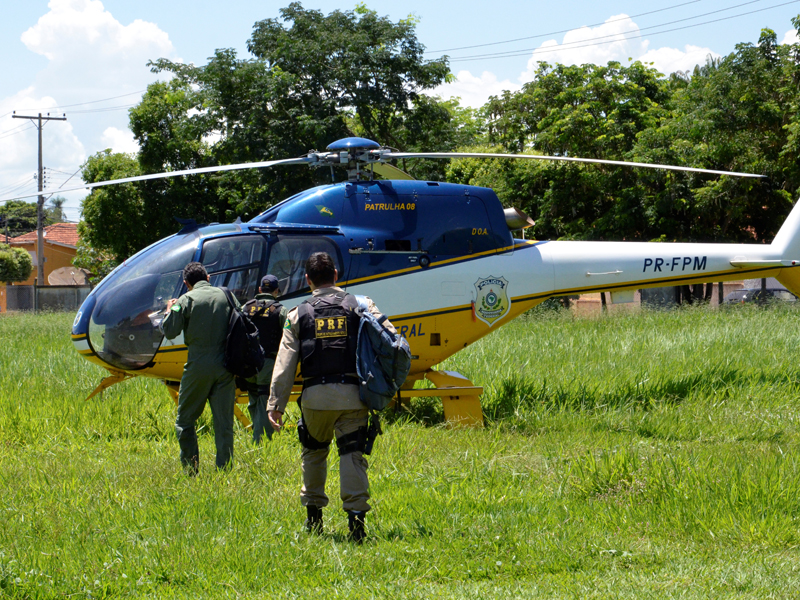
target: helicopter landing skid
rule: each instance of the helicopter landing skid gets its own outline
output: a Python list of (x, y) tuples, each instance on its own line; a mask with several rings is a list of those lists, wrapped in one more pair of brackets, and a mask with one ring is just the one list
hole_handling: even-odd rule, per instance
[(433, 383), (437, 387), (429, 389), (402, 389), (398, 391), (398, 400), (400, 404), (413, 398), (426, 397), (438, 397), (442, 400), (445, 420), (450, 427), (482, 427), (484, 423), (480, 399), (483, 392), (483, 387), (475, 385), (463, 375), (453, 371), (438, 371), (430, 369), (425, 372), (423, 377)]
[(129, 378), (135, 377), (135, 375), (111, 369), (106, 369), (109, 371), (110, 375), (102, 379), (99, 385), (87, 396), (86, 401), (101, 393), (106, 389)]

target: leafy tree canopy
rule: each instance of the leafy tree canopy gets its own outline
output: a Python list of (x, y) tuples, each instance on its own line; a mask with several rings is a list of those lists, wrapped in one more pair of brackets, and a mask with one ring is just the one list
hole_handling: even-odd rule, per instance
[[(353, 11), (334, 11), (327, 15), (294, 3), (280, 11), (280, 18), (256, 22), (248, 47), (253, 57), (241, 59), (230, 49), (218, 49), (204, 67), (158, 59), (150, 64), (153, 71), (173, 74), (171, 81), (151, 84), (141, 103), (130, 111), (131, 129), (141, 148), (137, 156), (124, 158), (107, 152), (96, 154), (87, 162), (84, 180), (93, 181), (135, 172), (147, 173), (299, 156), (346, 136), (362, 135), (401, 149), (453, 149), (460, 143), (472, 143), (480, 128), (472, 111), (422, 94), (446, 80), (449, 74), (446, 58), (430, 61), (423, 58), (424, 47), (416, 40), (415, 21), (411, 18), (394, 22), (360, 5)], [(87, 244), (120, 260), (149, 243), (175, 232), (178, 227), (172, 217), (193, 218), (200, 222), (229, 222), (238, 217), (251, 218), (272, 204), (309, 187), (329, 181), (329, 173), (296, 166), (280, 169), (264, 169), (148, 181), (122, 190), (94, 190), (83, 207)], [(426, 176), (442, 178), (443, 166), (420, 165), (415, 168)]]
[(33, 268), (32, 260), (30, 254), (24, 249), (17, 247), (13, 247), (6, 244), (0, 244), (0, 281), (7, 283), (24, 281), (29, 278)]
[[(0, 206), (0, 233), (4, 234), (7, 226), (9, 237), (15, 237), (37, 230), (37, 203), (18, 200), (11, 200)], [(56, 196), (56, 200), (62, 201), (57, 210), (53, 207), (45, 207), (43, 223), (45, 227), (54, 223), (63, 221), (63, 213), (61, 209), (64, 199)]]
[(54, 196), (50, 198), (45, 206), (45, 210), (49, 221), (53, 223), (59, 223), (65, 221), (64, 209), (63, 208), (67, 200), (61, 196)]
[(550, 163), (499, 162), (494, 173), (468, 163), (452, 165), (448, 175), (459, 181), (481, 185), (492, 184), (506, 204), (522, 207), (537, 220), (536, 235), (541, 238), (694, 241), (770, 242), (785, 218), (800, 187), (800, 141), (798, 45), (780, 45), (774, 32), (765, 28), (757, 44), (737, 44), (736, 51), (719, 60), (711, 59), (691, 74), (676, 73), (666, 77), (642, 63), (568, 66), (540, 63), (535, 80), (518, 92), (492, 98), (484, 108), (490, 140), (499, 150), (634, 161), (766, 174), (767, 180), (745, 179), (644, 169)]

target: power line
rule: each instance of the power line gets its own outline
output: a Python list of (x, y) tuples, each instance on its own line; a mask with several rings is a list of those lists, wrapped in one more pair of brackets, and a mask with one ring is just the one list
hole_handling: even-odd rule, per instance
[[(447, 49), (431, 51), (426, 51), (425, 54), (455, 51), (504, 44), (550, 36), (569, 32), (577, 28), (569, 29), (523, 37), (501, 41)], [(608, 23), (612, 23), (640, 17), (677, 8), (702, 1), (703, 0), (692, 0), (690, 1), (660, 9), (637, 14), (620, 18), (592, 24), (584, 27), (597, 27)]]
[[(16, 191), (27, 186), (28, 186), (32, 185), (30, 181), (25, 181), (27, 182), (17, 185), (12, 189), (6, 192), (3, 192), (3, 195), (14, 193)], [(11, 201), (10, 199), (8, 200), (4, 200), (1, 202), (6, 202)]]
[(29, 183), (33, 179), (27, 175), (25, 178), (19, 179), (15, 182), (7, 185), (0, 190), (0, 195), (4, 194), (4, 191), (11, 188), (15, 188), (20, 187), (20, 185)]
[[(79, 106), (98, 103), (121, 98), (128, 96), (145, 93), (146, 89), (121, 95), (94, 101), (89, 101), (75, 104), (52, 107), (32, 108), (21, 109), (30, 111), (41, 110), (61, 110), (65, 108), (69, 108)], [(5, 116), (12, 113), (7, 113), (1, 116)], [(73, 112), (81, 112), (79, 111), (70, 111)]]
[[(589, 40), (584, 40), (580, 42), (573, 42), (555, 47), (536, 48), (481, 55), (477, 55), (451, 58), (451, 62), (483, 59), (506, 58), (522, 56), (526, 56), (530, 54), (544, 54), (566, 50), (570, 50), (612, 43), (620, 41), (626, 41), (643, 37), (642, 31), (670, 24), (665, 23), (660, 25), (639, 29), (637, 33), (630, 35), (623, 33), (613, 34), (590, 39), (595, 40), (609, 38), (615, 38), (607, 41), (587, 43), (582, 43)], [(800, 0), (791, 0), (791, 1), (747, 12), (675, 28), (649, 33), (648, 36), (654, 36), (715, 23), (745, 16), (800, 2)]]
[(30, 124), (23, 124), (25, 123), (18, 125), (15, 127), (11, 127), (13, 128), (4, 131), (0, 131), (0, 135), (4, 135), (11, 132), (18, 130), (25, 127), (29, 125)]
[[(52, 193), (54, 193), (58, 191), (68, 182), (83, 169), (80, 166), (76, 171), (67, 177), (67, 179), (63, 181), (59, 187)], [(68, 175), (65, 172), (64, 175)]]
[(102, 108), (81, 110), (76, 110), (70, 111), (71, 115), (78, 114), (97, 113), (104, 112), (108, 112), (130, 108), (138, 104), (129, 104), (127, 105), (123, 105), (111, 107), (106, 107)]
[[(747, 5), (762, 1), (763, 0), (748, 0), (750, 1), (736, 5), (690, 17), (641, 28), (638, 29), (639, 32), (645, 31), (682, 22), (741, 7)], [(483, 55), (476, 55), (465, 57), (457, 57), (457, 59), (474, 58), (509, 56), (518, 56), (518, 52), (529, 52), (539, 50), (531, 48), (524, 50), (518, 50), (508, 51)], [(627, 35), (623, 32), (600, 36), (590, 39), (594, 41), (610, 38), (616, 38), (610, 41), (618, 41), (620, 36)], [(575, 42), (571, 42), (559, 45), (559, 49), (570, 49), (569, 47), (584, 43), (590, 40), (582, 40)], [(705, 22), (694, 25), (706, 24)]]
[(65, 175), (69, 175), (71, 174), (49, 167), (47, 168), (48, 172), (60, 173)]
[(25, 125), (21, 125), (22, 129), (18, 131), (10, 130), (8, 131), (15, 131), (12, 133), (10, 132), (0, 135), (0, 139), (2, 139), (16, 135), (20, 134), (33, 128), (36, 126), (29, 124)]

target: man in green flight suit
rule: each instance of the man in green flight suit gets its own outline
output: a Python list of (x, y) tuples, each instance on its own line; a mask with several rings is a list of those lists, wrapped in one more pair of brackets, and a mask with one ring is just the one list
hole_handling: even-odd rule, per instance
[(271, 381), (276, 357), (281, 340), (288, 309), (277, 300), (281, 294), (277, 277), (268, 273), (262, 279), (258, 294), (244, 305), (243, 311), (258, 328), (260, 342), (265, 354), (264, 366), (255, 377), (247, 378), (247, 387), (249, 394), (249, 410), (252, 422), (253, 441), (257, 444), (261, 441), (262, 435), (266, 433), (267, 438), (271, 439), (274, 430), (268, 421), (266, 406), (269, 398)]
[(178, 299), (170, 299), (167, 304), (167, 314), (162, 323), (161, 328), (167, 338), (172, 339), (183, 333), (188, 355), (181, 381), (176, 422), (176, 431), (180, 447), (180, 461), (195, 476), (199, 467), (199, 451), (195, 425), (203, 410), (208, 399), (212, 411), (216, 446), (216, 468), (223, 469), (231, 463), (233, 452), (233, 426), (235, 395), (234, 377), (223, 365), (231, 307), (223, 290), (211, 286), (209, 276), (201, 263), (193, 262), (184, 267), (183, 276), (188, 292)]

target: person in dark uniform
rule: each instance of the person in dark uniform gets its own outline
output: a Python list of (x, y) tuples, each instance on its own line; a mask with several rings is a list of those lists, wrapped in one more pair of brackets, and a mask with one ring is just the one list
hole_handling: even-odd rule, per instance
[(231, 462), (233, 453), (233, 425), (235, 394), (234, 377), (223, 365), (230, 313), (230, 305), (222, 289), (211, 286), (207, 272), (201, 263), (193, 262), (184, 267), (183, 276), (188, 292), (178, 299), (170, 299), (167, 304), (167, 314), (161, 325), (162, 331), (169, 340), (183, 333), (188, 352), (188, 356), (181, 379), (176, 422), (176, 431), (179, 442), (181, 463), (195, 476), (199, 470), (199, 452), (195, 424), (202, 413), (208, 400), (213, 416), (216, 450), (216, 465), (218, 469), (226, 468)]
[(246, 379), (249, 396), (248, 409), (251, 417), (253, 440), (257, 445), (265, 433), (270, 440), (274, 431), (268, 420), (266, 409), (275, 361), (288, 311), (278, 300), (280, 293), (278, 278), (269, 274), (262, 278), (258, 294), (243, 306), (243, 311), (258, 328), (260, 342), (265, 354), (264, 366), (255, 377)]
[[(322, 510), (328, 503), (325, 487), (330, 442), (336, 438), (340, 464), (340, 493), (344, 510), (348, 513), (350, 537), (359, 543), (365, 538), (364, 519), (366, 512), (370, 510), (367, 472), (368, 464), (363, 455), (369, 412), (360, 399), (356, 367), (356, 343), (359, 319), (355, 311), (358, 305), (356, 298), (334, 285), (338, 275), (331, 257), (322, 251), (311, 255), (306, 264), (306, 279), (312, 289), (312, 298), (289, 311), (274, 369), (269, 400), (267, 407), (269, 419), (276, 431), (283, 427), (282, 416), (289, 398), (299, 359), (303, 381), (301, 401), (302, 423), (297, 426), (303, 444), (302, 457), (303, 485), (301, 491), (301, 501), (307, 510), (306, 528), (311, 532), (321, 533), (323, 527)], [(368, 308), (378, 319), (382, 316), (372, 301), (368, 299)], [(383, 325), (394, 333), (394, 327), (386, 320)]]

